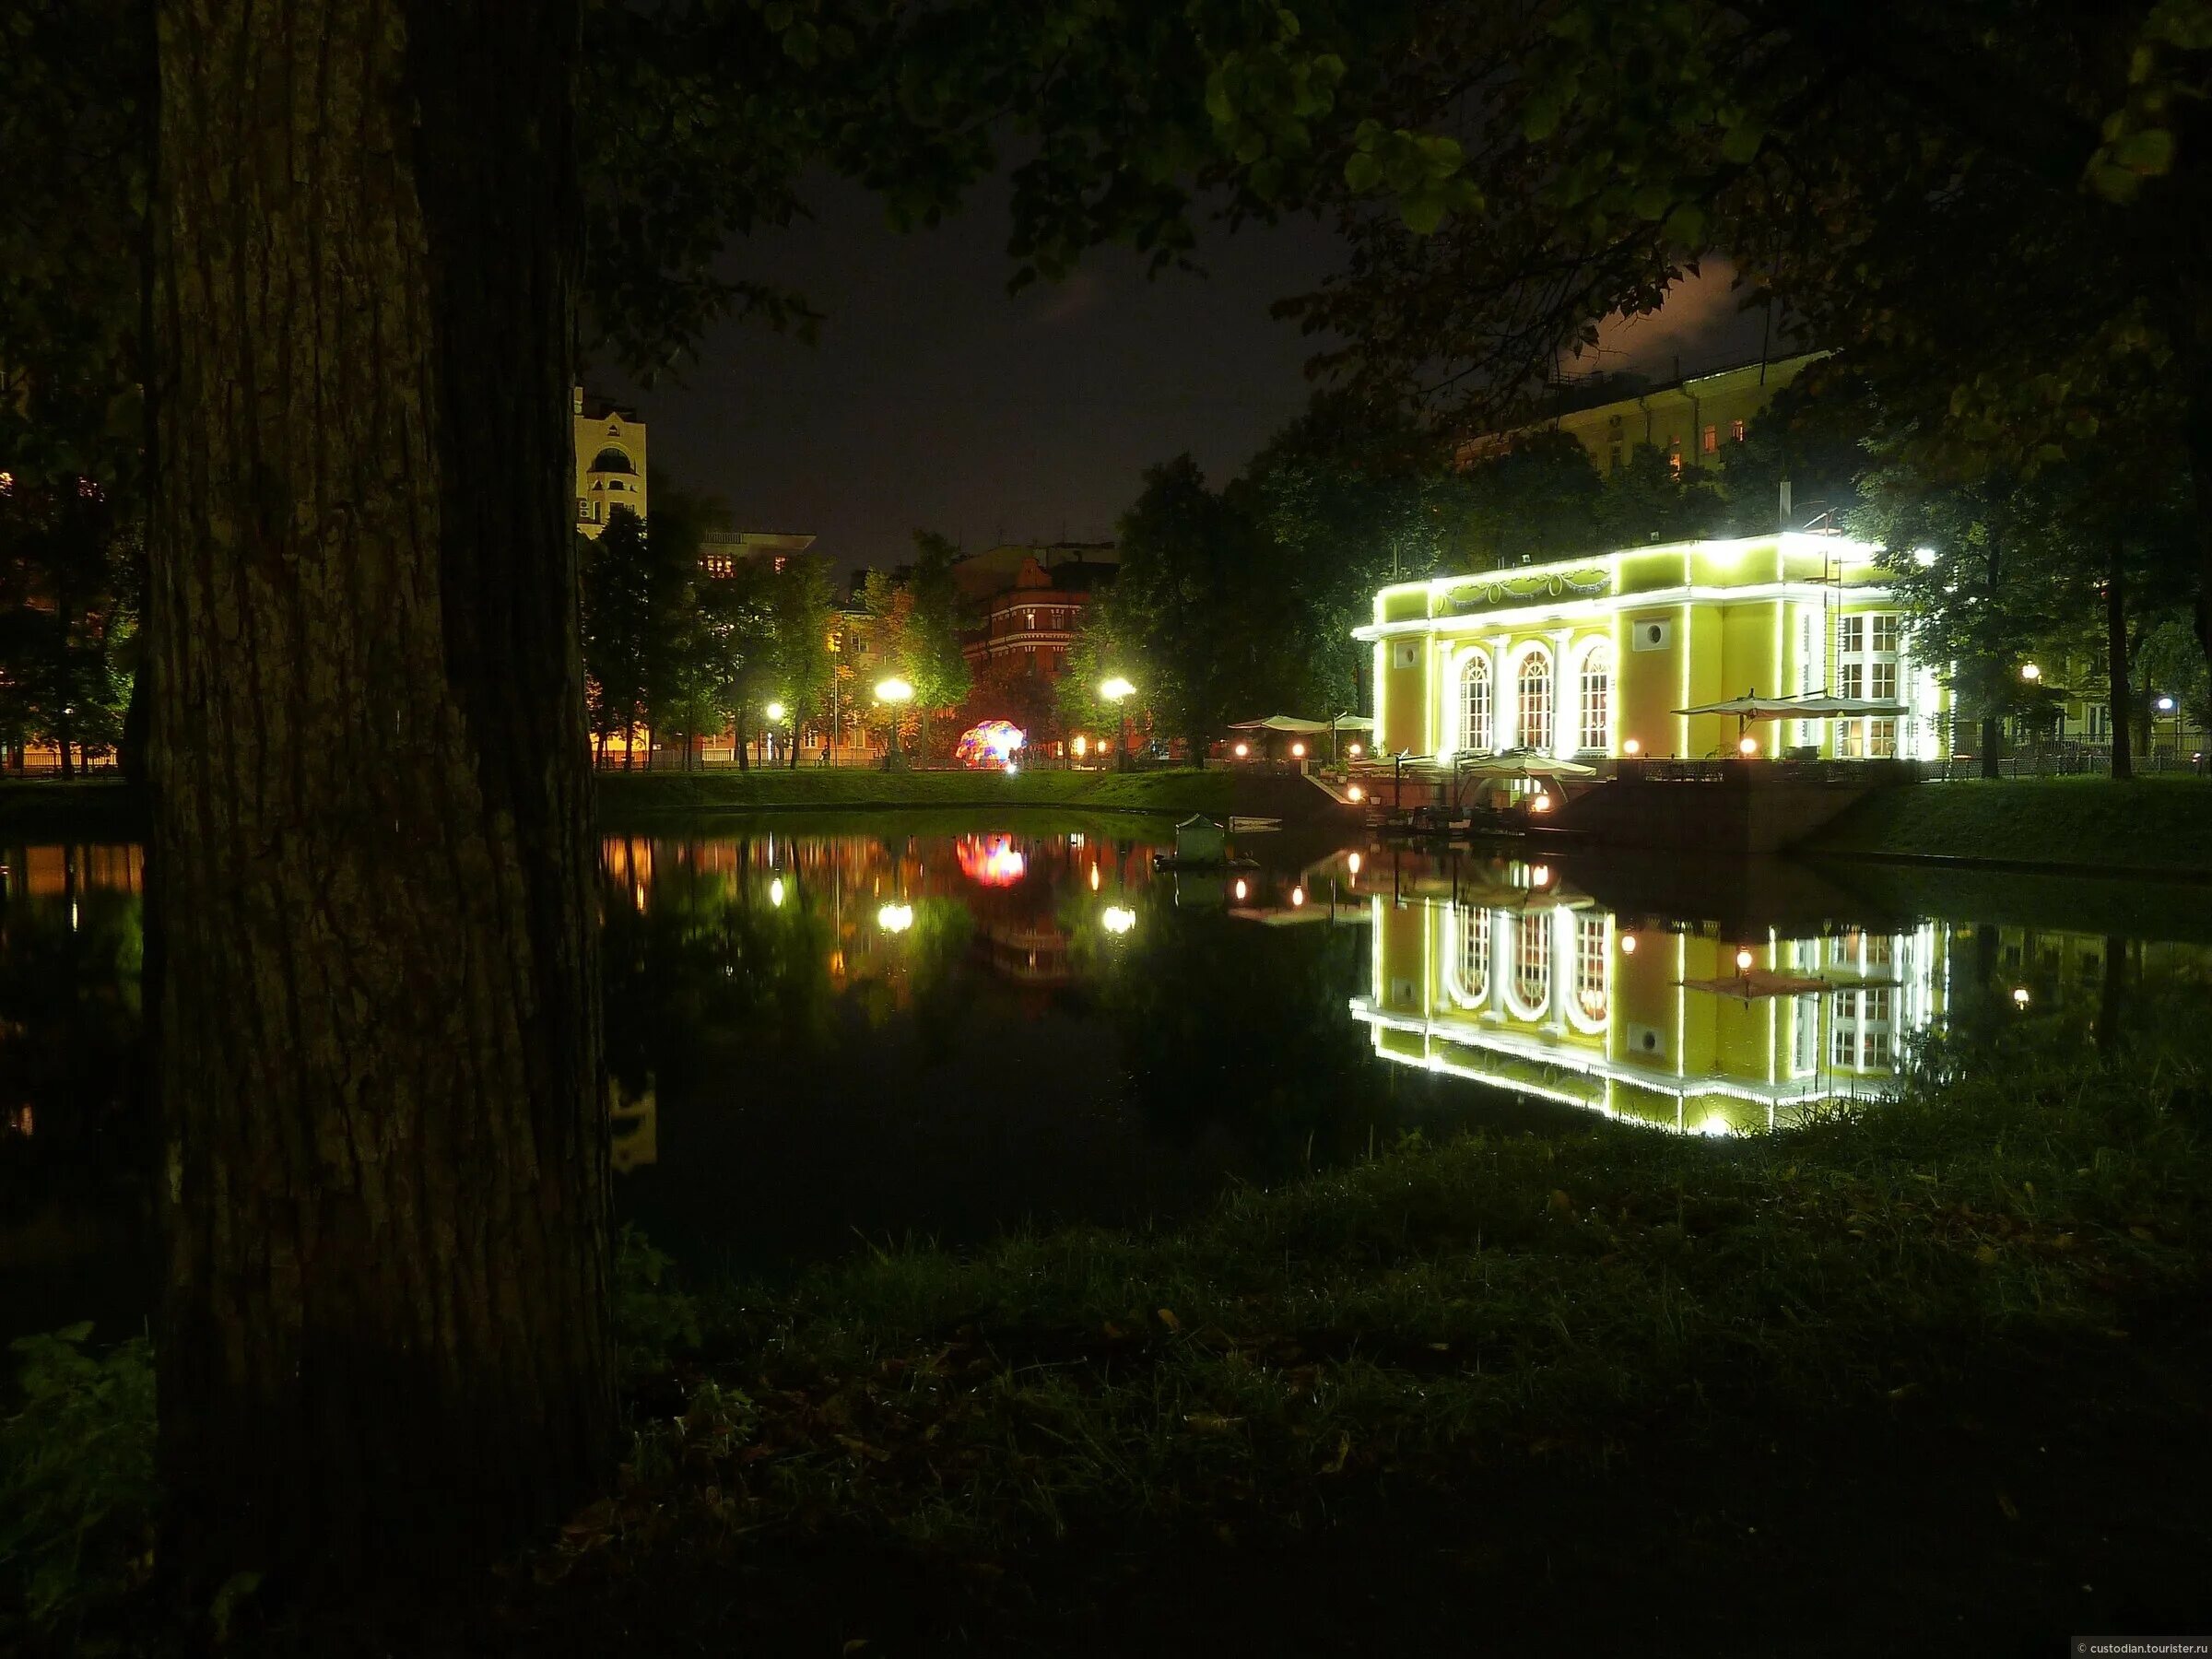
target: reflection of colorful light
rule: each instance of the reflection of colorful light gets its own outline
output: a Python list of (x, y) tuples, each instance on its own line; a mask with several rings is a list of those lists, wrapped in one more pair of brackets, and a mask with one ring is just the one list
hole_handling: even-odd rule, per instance
[(1235, 899), (1241, 901), (1246, 899), (1249, 891), (1247, 883), (1241, 877), (1235, 881), (1233, 890)]
[(772, 906), (780, 907), (784, 900), (785, 891), (783, 881), (779, 877), (772, 879), (769, 888), (769, 898)]
[(1094, 892), (1098, 890), (1100, 885), (1100, 875), (1099, 866), (1095, 863), (1090, 866), (1088, 879), (1089, 887)]
[(1026, 873), (1026, 857), (1006, 834), (961, 837), (956, 844), (956, 858), (964, 876), (984, 887), (1007, 887), (1018, 882)]
[(1011, 771), (1010, 756), (1026, 746), (1026, 735), (1022, 729), (1006, 721), (994, 719), (982, 722), (964, 732), (956, 744), (955, 758), (967, 766), (980, 768), (1000, 766)]
[(1135, 913), (1131, 910), (1117, 906), (1111, 906), (1104, 910), (1101, 915), (1101, 923), (1108, 932), (1117, 935), (1125, 935), (1133, 929), (1136, 921)]
[(889, 933), (902, 933), (912, 926), (913, 920), (912, 905), (906, 903), (893, 903), (879, 907), (877, 917), (879, 928)]

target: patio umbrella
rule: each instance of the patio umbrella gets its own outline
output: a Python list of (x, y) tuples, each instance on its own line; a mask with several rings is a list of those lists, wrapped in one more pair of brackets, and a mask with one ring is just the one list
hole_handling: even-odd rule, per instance
[(1739, 720), (1739, 739), (1753, 720), (1826, 720), (1872, 717), (1893, 718), (1904, 716), (1908, 712), (1902, 704), (1816, 693), (1761, 698), (1753, 690), (1745, 696), (1673, 711), (1678, 715), (1735, 714)]
[(1267, 731), (1283, 733), (1313, 734), (1330, 730), (1329, 723), (1312, 721), (1278, 713), (1257, 720), (1232, 724), (1230, 729), (1242, 731)]
[(1487, 777), (1585, 778), (1596, 775), (1596, 769), (1589, 765), (1529, 751), (1510, 751), (1502, 754), (1461, 759), (1457, 763), (1457, 770), (1465, 775)]

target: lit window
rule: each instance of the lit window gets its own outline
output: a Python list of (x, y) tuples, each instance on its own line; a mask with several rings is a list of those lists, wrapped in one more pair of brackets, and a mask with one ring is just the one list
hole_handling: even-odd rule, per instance
[(1485, 752), (1493, 747), (1491, 673), (1487, 657), (1477, 654), (1468, 662), (1464, 681), (1464, 735), (1462, 748)]
[(1876, 719), (1868, 722), (1867, 753), (1870, 758), (1895, 758), (1898, 752), (1898, 722), (1894, 719)]
[(1458, 962), (1459, 980), (1454, 991), (1455, 999), (1465, 1006), (1481, 1006), (1488, 998), (1490, 952), (1489, 921), (1486, 911), (1463, 912), (1460, 918), (1461, 937)]
[(1717, 425), (1707, 425), (1702, 431), (1700, 448), (1704, 454), (1717, 454), (1719, 448), (1719, 429)]
[(1606, 917), (1602, 916), (1578, 915), (1576, 919), (1576, 1000), (1583, 1014), (1591, 1020), (1603, 1020), (1606, 1015), (1608, 966)]
[(1679, 439), (1670, 439), (1667, 449), (1667, 464), (1672, 474), (1677, 477), (1681, 477), (1684, 463)]
[(1742, 419), (1737, 419), (1732, 422), (1732, 437), (1734, 441), (1740, 443), (1745, 441), (1747, 432), (1746, 422)]
[(1898, 665), (1893, 661), (1877, 661), (1870, 665), (1870, 692), (1873, 700), (1886, 701), (1895, 700), (1898, 691)]
[(1517, 929), (1518, 936), (1515, 984), (1521, 1002), (1528, 1008), (1540, 1014), (1548, 1000), (1550, 971), (1550, 932), (1546, 914), (1540, 912), (1523, 917)]
[(1553, 705), (1552, 661), (1547, 652), (1535, 650), (1524, 659), (1519, 672), (1518, 688), (1519, 744), (1524, 747), (1547, 751), (1552, 744)]
[(1894, 654), (1899, 651), (1901, 622), (1901, 613), (1877, 613), (1872, 617), (1871, 649), (1877, 653)]
[(1600, 642), (1584, 655), (1580, 680), (1579, 747), (1585, 750), (1606, 750), (1609, 744), (1609, 718), (1610, 683), (1613, 665), (1611, 644)]

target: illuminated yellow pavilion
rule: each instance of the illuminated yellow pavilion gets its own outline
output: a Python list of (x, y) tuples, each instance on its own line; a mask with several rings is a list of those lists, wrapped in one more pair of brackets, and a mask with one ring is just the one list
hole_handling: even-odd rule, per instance
[[(1903, 609), (1871, 545), (1841, 535), (1793, 533), (1649, 546), (1547, 563), (1394, 583), (1376, 594), (1372, 622), (1353, 631), (1373, 648), (1378, 754), (1446, 764), (1458, 756), (1528, 748), (1563, 759), (1630, 756), (1696, 758), (1735, 753), (1745, 734), (1768, 756), (1794, 750), (1823, 757), (1934, 758), (1941, 753), (1947, 699), (1931, 665), (1911, 656)], [(1755, 721), (1744, 734), (1733, 715), (1682, 715), (1676, 711), (1750, 694), (1824, 694), (1899, 705), (1891, 718)]]

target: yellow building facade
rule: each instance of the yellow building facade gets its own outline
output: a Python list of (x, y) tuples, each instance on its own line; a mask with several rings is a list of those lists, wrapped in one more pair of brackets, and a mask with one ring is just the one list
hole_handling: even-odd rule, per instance
[[(1528, 750), (1559, 758), (1733, 756), (1747, 734), (1761, 755), (1931, 759), (1941, 753), (1947, 700), (1932, 669), (1910, 657), (1902, 610), (1870, 545), (1838, 535), (1786, 534), (1633, 548), (1584, 559), (1393, 584), (1377, 594), (1371, 623), (1353, 631), (1372, 648), (1378, 755), (1445, 765), (1457, 757)], [(1766, 720), (1740, 728), (1732, 715), (1684, 715), (1677, 711), (1746, 695), (1829, 694), (1895, 706), (1895, 714), (1848, 720)]]
[(647, 515), (647, 427), (636, 411), (591, 396), (580, 386), (571, 391), (577, 529), (593, 539), (601, 535), (614, 508), (626, 507), (641, 518)]
[(1773, 396), (1826, 353), (1812, 353), (1739, 366), (1639, 391), (1632, 395), (1567, 412), (1529, 429), (1557, 429), (1575, 437), (1605, 474), (1622, 465), (1637, 446), (1650, 446), (1685, 465), (1716, 466), (1731, 447), (1746, 440), (1749, 423), (1763, 412)]

